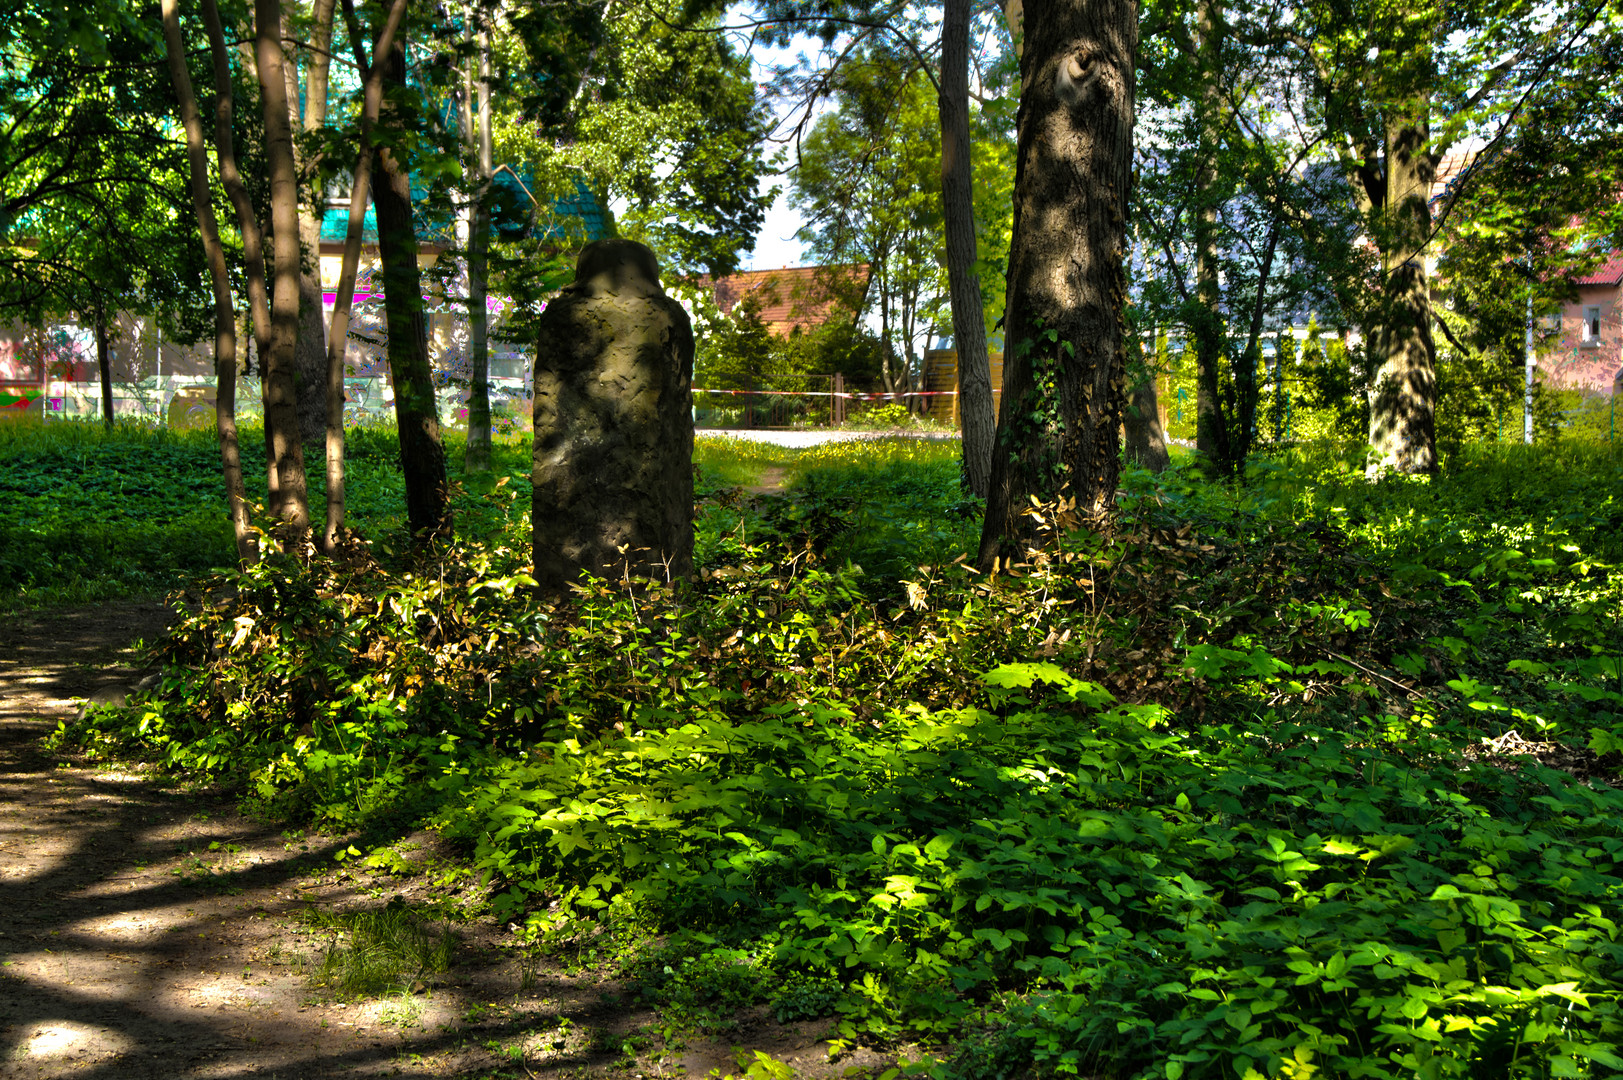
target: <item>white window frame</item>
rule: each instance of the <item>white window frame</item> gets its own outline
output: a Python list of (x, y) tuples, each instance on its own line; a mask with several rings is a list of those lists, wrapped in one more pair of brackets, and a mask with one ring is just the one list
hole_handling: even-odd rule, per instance
[(1583, 315), (1581, 335), (1581, 344), (1592, 347), (1599, 347), (1601, 337), (1601, 316), (1602, 308), (1596, 304), (1583, 307)]

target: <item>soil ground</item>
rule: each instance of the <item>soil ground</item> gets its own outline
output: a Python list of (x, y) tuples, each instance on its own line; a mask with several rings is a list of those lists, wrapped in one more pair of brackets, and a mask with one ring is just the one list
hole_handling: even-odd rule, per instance
[(86, 700), (117, 700), (143, 675), (136, 639), (158, 639), (170, 614), (161, 603), (130, 603), (0, 616), (0, 1077), (153, 1080), (253, 1077), (306, 1080), (337, 1076), (623, 1078), (725, 1075), (765, 1051), (805, 1077), (833, 1077), (883, 1064), (868, 1050), (828, 1061), (827, 1020), (781, 1026), (759, 1011), (741, 1015), (727, 1036), (661, 1036), (656, 1014), (623, 1001), (624, 987), (598, 974), (573, 974), (546, 962), (523, 964), (499, 928), (476, 916), (451, 922), (459, 941), (450, 971), (389, 997), (341, 1002), (311, 986), (326, 940), (307, 915), (382, 906), (395, 896), (443, 911), (471, 897), (452, 857), (431, 833), (400, 838), (393, 873), (334, 861), (351, 838), (308, 835), (242, 816), (222, 793), (187, 787), (146, 768), (69, 760), (42, 747), (41, 740)]

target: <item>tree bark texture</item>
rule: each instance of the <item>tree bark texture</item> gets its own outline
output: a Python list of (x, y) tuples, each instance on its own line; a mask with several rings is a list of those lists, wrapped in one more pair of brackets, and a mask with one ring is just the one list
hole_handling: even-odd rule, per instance
[[(299, 288), (300, 300), (299, 338), (296, 353), (298, 410), (301, 440), (312, 449), (322, 443), (325, 425), (326, 351), (320, 271), (320, 231), (323, 207), (319, 200), (316, 205), (300, 204), (299, 234), (302, 253)], [(312, 11), (311, 49), (306, 50), (303, 113), (299, 116), (297, 65), (287, 64), (290, 88), (289, 101), (294, 120), (306, 132), (316, 132), (325, 124), (334, 0), (315, 0)], [(301, 183), (307, 186), (317, 163), (308, 160), (295, 143), (297, 172)]]
[(186, 64), (186, 51), (180, 30), (177, 0), (163, 0), (162, 12), (166, 57), (185, 136), (189, 170), (189, 189), (210, 273), (215, 311), (216, 418), (225, 490), (239, 561), (247, 565), (258, 560), (257, 540), (250, 527), (235, 416), (236, 360), (236, 318), (228, 271), (213, 206), (203, 128), (195, 93)]
[(656, 259), (651, 250), (633, 241), (607, 240), (590, 243), (581, 254), (574, 282), (542, 312), (538, 333), (535, 370), (532, 528), (535, 577), (543, 591), (562, 595), (583, 571), (606, 577), (636, 576), (665, 581), (683, 578), (692, 570), (693, 508), (691, 379), (695, 343), (688, 315), (660, 286)]
[(1220, 301), (1220, 283), (1218, 278), (1216, 164), (1218, 153), (1217, 123), (1221, 108), (1222, 14), (1215, 0), (1201, 0), (1197, 10), (1196, 70), (1201, 81), (1197, 109), (1200, 150), (1193, 195), (1196, 296), (1191, 322), (1196, 365), (1196, 450), (1228, 470), (1233, 464), (1229, 429), (1220, 389), (1225, 350), (1226, 327)]
[(1368, 344), (1374, 377), (1370, 392), (1370, 472), (1373, 477), (1388, 471), (1410, 474), (1434, 472), (1437, 466), (1435, 443), (1435, 348), (1431, 328), (1430, 293), (1423, 252), (1432, 226), (1428, 200), (1436, 169), (1429, 137), (1429, 94), (1420, 94), (1405, 111), (1389, 114), (1386, 124), (1385, 200), (1378, 211), (1384, 276), (1379, 320), (1372, 328)]
[(1112, 508), (1119, 471), (1119, 431), (1125, 396), (1124, 257), (1132, 164), (1137, 14), (1130, 0), (1027, 0), (1024, 11), (1013, 231), (1009, 273), (1004, 390), (979, 562), (1022, 557), (1033, 533), (1025, 521), (1033, 495), (1040, 501), (1064, 500), (1081, 519), (1095, 518)]
[[(388, 358), (393, 380), (396, 415), (410, 529), (420, 542), (452, 533), (446, 466), (428, 348), (428, 328), (420, 275), (409, 176), (405, 163), (388, 147), (378, 147), (377, 156), (381, 174), (374, 193), (385, 300)], [(387, 91), (402, 95), (407, 92), (404, 46), (398, 38), (384, 55), (374, 50), (374, 64), (383, 65)], [(405, 123), (392, 104), (385, 112), (385, 122)]]
[[(383, 65), (368, 62), (364, 33), (352, 0), (343, 0), (344, 15), (354, 61), (363, 81), (359, 150), (351, 185), (346, 237), (327, 341), (325, 388), (327, 510), (321, 545), (326, 552), (334, 551), (342, 538), (346, 513), (344, 408), (347, 340), (364, 228), (365, 209), (371, 197), (371, 180), (375, 159), (374, 134), (381, 109)], [(393, 0), (386, 23), (375, 47), (386, 55), (391, 49), (404, 17), (407, 0)]]
[(100, 381), (104, 423), (110, 430), (114, 425), (114, 407), (112, 391), (110, 345), (110, 336), (104, 303), (98, 302), (95, 317), (95, 332), (96, 338), (98, 370)]
[[(270, 305), (261, 225), (237, 163), (234, 144), (231, 56), (226, 42), (216, 0), (202, 0), (201, 8), (209, 40), (215, 83), (215, 142), (221, 181), (235, 212), (243, 247), (243, 265), (253, 342), (253, 355), (258, 357), (263, 399), (266, 357), (270, 338)], [(267, 505), (272, 516), (280, 518), (282, 504), (276, 458), (272, 445), (269, 420), (264, 426), (267, 468)], [(245, 67), (258, 72), (252, 49), (244, 45), (239, 55)]]
[(494, 170), (490, 85), (490, 44), (488, 34), (482, 30), (475, 36), (479, 73), (475, 88), (478, 100), (476, 133), (478, 172), (469, 239), (468, 268), (468, 297), (470, 365), (465, 466), (469, 472), (488, 472), (491, 466), (491, 415), (489, 385), (489, 365), (488, 268), (491, 234), (490, 191)]
[(985, 499), (990, 489), (991, 461), (996, 423), (981, 292), (975, 271), (976, 243), (968, 101), (968, 72), (970, 0), (944, 0), (939, 111), (942, 130), (942, 204), (954, 345), (957, 356), (959, 411), (962, 434), (962, 464), (964, 485), (972, 493)]
[(297, 551), (309, 531), (309, 514), (296, 393), (296, 353), (299, 331), (299, 292), (300, 258), (297, 181), (281, 37), (281, 0), (255, 0), (256, 58), (263, 109), (273, 251), (270, 297), (270, 336), (262, 359), (266, 440), (278, 482), (280, 541), (285, 551)]
[(1164, 471), (1171, 464), (1161, 420), (1157, 390), (1158, 374), (1150, 364), (1145, 366), (1132, 381), (1129, 403), (1124, 419), (1124, 446), (1126, 459), (1158, 474)]

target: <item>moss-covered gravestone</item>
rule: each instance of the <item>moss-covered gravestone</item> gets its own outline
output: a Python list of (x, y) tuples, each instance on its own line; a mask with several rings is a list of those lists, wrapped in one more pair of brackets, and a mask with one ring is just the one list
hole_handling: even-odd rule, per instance
[(684, 309), (662, 291), (656, 257), (646, 246), (627, 240), (602, 240), (588, 245), (578, 259), (575, 282), (548, 304), (540, 319), (534, 378), (534, 427), (532, 528), (535, 575), (543, 590), (560, 593), (585, 569), (602, 576), (673, 579), (690, 573), (693, 542), (693, 428), (690, 395), (694, 345), (690, 321)]

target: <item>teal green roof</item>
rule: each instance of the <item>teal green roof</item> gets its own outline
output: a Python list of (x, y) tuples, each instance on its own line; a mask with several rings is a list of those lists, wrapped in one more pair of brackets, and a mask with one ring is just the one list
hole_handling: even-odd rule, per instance
[[(572, 234), (583, 234), (587, 241), (601, 239), (611, 235), (610, 216), (594, 194), (577, 179), (575, 192), (554, 199), (552, 207), (555, 220), (542, 225), (543, 237), (563, 239)], [(518, 183), (504, 172), (495, 177), (493, 224), (502, 239), (513, 240), (521, 238), (529, 229), (528, 198)], [(349, 208), (347, 204), (332, 204), (327, 207), (321, 221), (320, 238), (322, 242), (343, 243), (347, 237)], [(419, 213), (415, 223), (420, 243), (441, 244), (451, 242), (454, 226), (450, 221), (440, 221)], [(369, 204), (364, 217), (362, 239), (363, 244), (377, 244), (376, 208)], [(413, 183), (414, 200), (421, 200), (426, 193)]]

